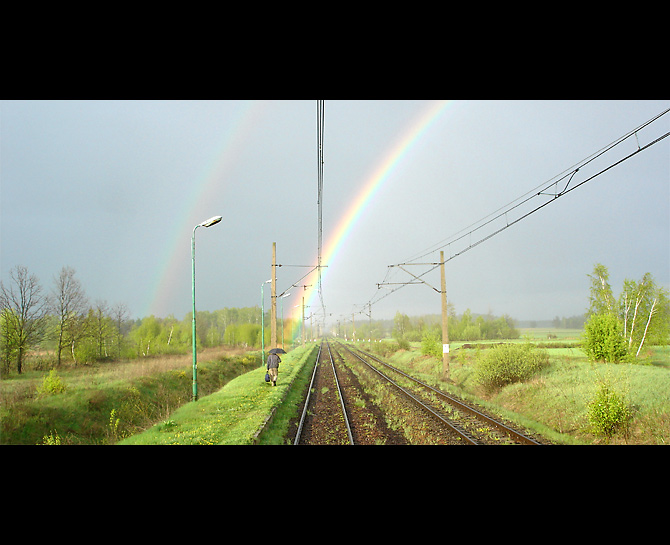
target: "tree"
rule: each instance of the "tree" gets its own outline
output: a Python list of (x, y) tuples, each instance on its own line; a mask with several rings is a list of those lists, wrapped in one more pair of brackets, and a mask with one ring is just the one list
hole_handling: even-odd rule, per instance
[(588, 315), (597, 314), (602, 314), (606, 312), (615, 312), (615, 302), (611, 287), (609, 283), (609, 273), (607, 267), (597, 262), (594, 268), (593, 275), (588, 275), (591, 280), (590, 296), (589, 299), (590, 305), (588, 311)]
[(128, 308), (125, 303), (116, 303), (112, 309), (111, 316), (116, 327), (116, 339), (117, 357), (121, 357), (122, 346), (124, 335), (124, 324), (128, 319), (130, 314)]
[(57, 362), (60, 367), (62, 350), (66, 343), (72, 343), (76, 335), (77, 325), (83, 318), (87, 303), (87, 299), (80, 282), (75, 276), (75, 270), (70, 267), (63, 267), (55, 281), (50, 306), (52, 311), (58, 319), (57, 342)]
[(616, 363), (624, 360), (628, 352), (626, 341), (622, 334), (622, 324), (618, 317), (612, 312), (605, 312), (598, 314), (593, 314), (585, 324), (582, 345), (585, 352), (590, 360), (595, 361), (602, 361), (612, 363)]
[(12, 311), (8, 308), (2, 308), (0, 315), (0, 349), (2, 352), (2, 366), (0, 375), (8, 375), (11, 363), (11, 362), (16, 355), (16, 350), (17, 344), (15, 332), (13, 325), (12, 319), (10, 315)]
[(624, 287), (619, 300), (619, 311), (623, 321), (623, 334), (626, 339), (629, 350), (634, 350), (637, 358), (644, 344), (649, 341), (653, 344), (667, 344), (669, 333), (669, 323), (670, 315), (668, 309), (668, 291), (657, 285), (650, 273), (646, 273), (639, 283), (629, 279), (624, 280)]
[(650, 273), (645, 273), (640, 283), (626, 278), (617, 305), (608, 281), (609, 274), (607, 268), (601, 264), (595, 264), (593, 275), (589, 275), (591, 282), (590, 307), (588, 313), (589, 319), (585, 325), (585, 350), (591, 359), (606, 361), (621, 361), (626, 353), (634, 354), (637, 358), (645, 342), (652, 344), (667, 344), (670, 339), (670, 304), (667, 290), (657, 285)]
[(113, 323), (109, 313), (109, 309), (107, 301), (102, 300), (98, 300), (94, 309), (89, 309), (89, 313), (87, 318), (90, 334), (95, 340), (97, 351), (97, 358), (110, 357), (107, 348), (107, 343), (113, 334)]
[(404, 339), (410, 327), (410, 320), (408, 316), (397, 311), (397, 312), (394, 318), (394, 322), (393, 337), (397, 340)]
[(13, 284), (7, 287), (0, 281), (0, 308), (4, 317), (3, 335), (8, 334), (3, 343), (12, 343), (11, 349), (15, 351), (16, 356), (17, 372), (21, 374), (23, 361), (25, 353), (28, 349), (41, 341), (44, 335), (44, 329), (48, 306), (48, 300), (43, 294), (38, 278), (34, 274), (30, 274), (25, 266), (17, 266), (9, 273)]

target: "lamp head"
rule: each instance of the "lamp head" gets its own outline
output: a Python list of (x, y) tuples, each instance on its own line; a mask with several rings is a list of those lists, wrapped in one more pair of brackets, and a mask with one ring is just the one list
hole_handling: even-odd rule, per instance
[(215, 216), (199, 224), (200, 226), (205, 227), (209, 227), (214, 225), (218, 223), (222, 220), (222, 216)]

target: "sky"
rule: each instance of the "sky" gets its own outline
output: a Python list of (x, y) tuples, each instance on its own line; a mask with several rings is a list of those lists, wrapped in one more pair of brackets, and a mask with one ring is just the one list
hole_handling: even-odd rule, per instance
[[(459, 255), (451, 256), (520, 217), (520, 207), (454, 243), (452, 235), (467, 233), (483, 219), (552, 182), (551, 192), (561, 191), (569, 179), (559, 176), (669, 108), (670, 100), (581, 101), (477, 100), (325, 100), (323, 110), (321, 223), (322, 247), (321, 303), (313, 270), (319, 252), (317, 100), (0, 101), (0, 279), (8, 286), (12, 267), (25, 265), (49, 291), (62, 266), (73, 267), (91, 302), (125, 303), (134, 319), (148, 316), (184, 318), (191, 310), (191, 239), (194, 226), (215, 215), (224, 217), (216, 226), (196, 229), (196, 302), (198, 311), (261, 305), (261, 285), (271, 277), (272, 244), (276, 242), (278, 293), (289, 292), (282, 305), (285, 317), (297, 316), (304, 296), (308, 314), (326, 315), (328, 323), (346, 319), (393, 318), (397, 311), (412, 316), (441, 313), (439, 268), (419, 264), (439, 261), (439, 248), (445, 252), (447, 297), (457, 312), (506, 314), (518, 320), (548, 320), (582, 314), (588, 306), (589, 277), (596, 262), (607, 266), (615, 296), (626, 278), (639, 279), (649, 271), (660, 285), (670, 289), (670, 138), (666, 138), (556, 199), (540, 194), (529, 204), (546, 206)], [(670, 130), (670, 112), (576, 172), (568, 187), (573, 187)], [(263, 289), (265, 310), (270, 306), (270, 284)], [(407, 271), (421, 277), (427, 284), (406, 284), (413, 279)]]

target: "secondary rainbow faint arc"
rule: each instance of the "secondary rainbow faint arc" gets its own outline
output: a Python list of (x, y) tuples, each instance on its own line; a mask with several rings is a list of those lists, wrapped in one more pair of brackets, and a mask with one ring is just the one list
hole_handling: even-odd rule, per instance
[[(182, 214), (176, 216), (181, 219), (174, 222), (171, 233), (167, 238), (167, 243), (158, 268), (156, 278), (152, 284), (153, 290), (150, 295), (143, 315), (161, 314), (160, 303), (170, 299), (170, 292), (177, 289), (179, 271), (187, 271), (190, 266), (190, 234), (193, 227), (189, 222), (198, 221), (192, 217), (197, 207), (203, 203), (204, 197), (217, 183), (224, 185), (225, 175), (234, 159), (234, 151), (246, 140), (267, 107), (267, 101), (245, 101), (240, 103), (240, 107), (232, 121), (221, 134), (219, 143), (216, 147), (217, 151), (203, 170), (202, 175), (196, 179), (185, 184), (185, 196)], [(204, 213), (200, 221), (220, 213), (220, 209), (214, 209)]]
[[(328, 238), (322, 257), (322, 264), (329, 267), (323, 269), (321, 276), (322, 285), (330, 267), (334, 264), (334, 260), (346, 241), (361, 215), (383, 184), (401, 161), (433, 124), (446, 110), (453, 101), (438, 101), (429, 105), (417, 118), (403, 135), (384, 157), (364, 184), (363, 188), (358, 194), (338, 223), (332, 235)], [(301, 294), (294, 299), (292, 316), (293, 330), (292, 335), (294, 340), (299, 335), (302, 316)], [(312, 285), (304, 290), (305, 305), (311, 307), (318, 293), (317, 276), (315, 271), (304, 284)], [(309, 311), (305, 310), (305, 316), (309, 315)]]

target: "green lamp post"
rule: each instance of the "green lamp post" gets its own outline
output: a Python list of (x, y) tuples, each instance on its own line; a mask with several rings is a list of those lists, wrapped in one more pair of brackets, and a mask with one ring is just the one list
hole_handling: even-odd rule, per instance
[(192, 340), (193, 362), (192, 366), (193, 376), (193, 383), (192, 400), (196, 402), (198, 398), (197, 389), (197, 362), (196, 339), (196, 309), (195, 286), (195, 233), (198, 227), (210, 227), (218, 223), (222, 220), (222, 216), (215, 216), (195, 226), (192, 233), (191, 246), (192, 268)]

